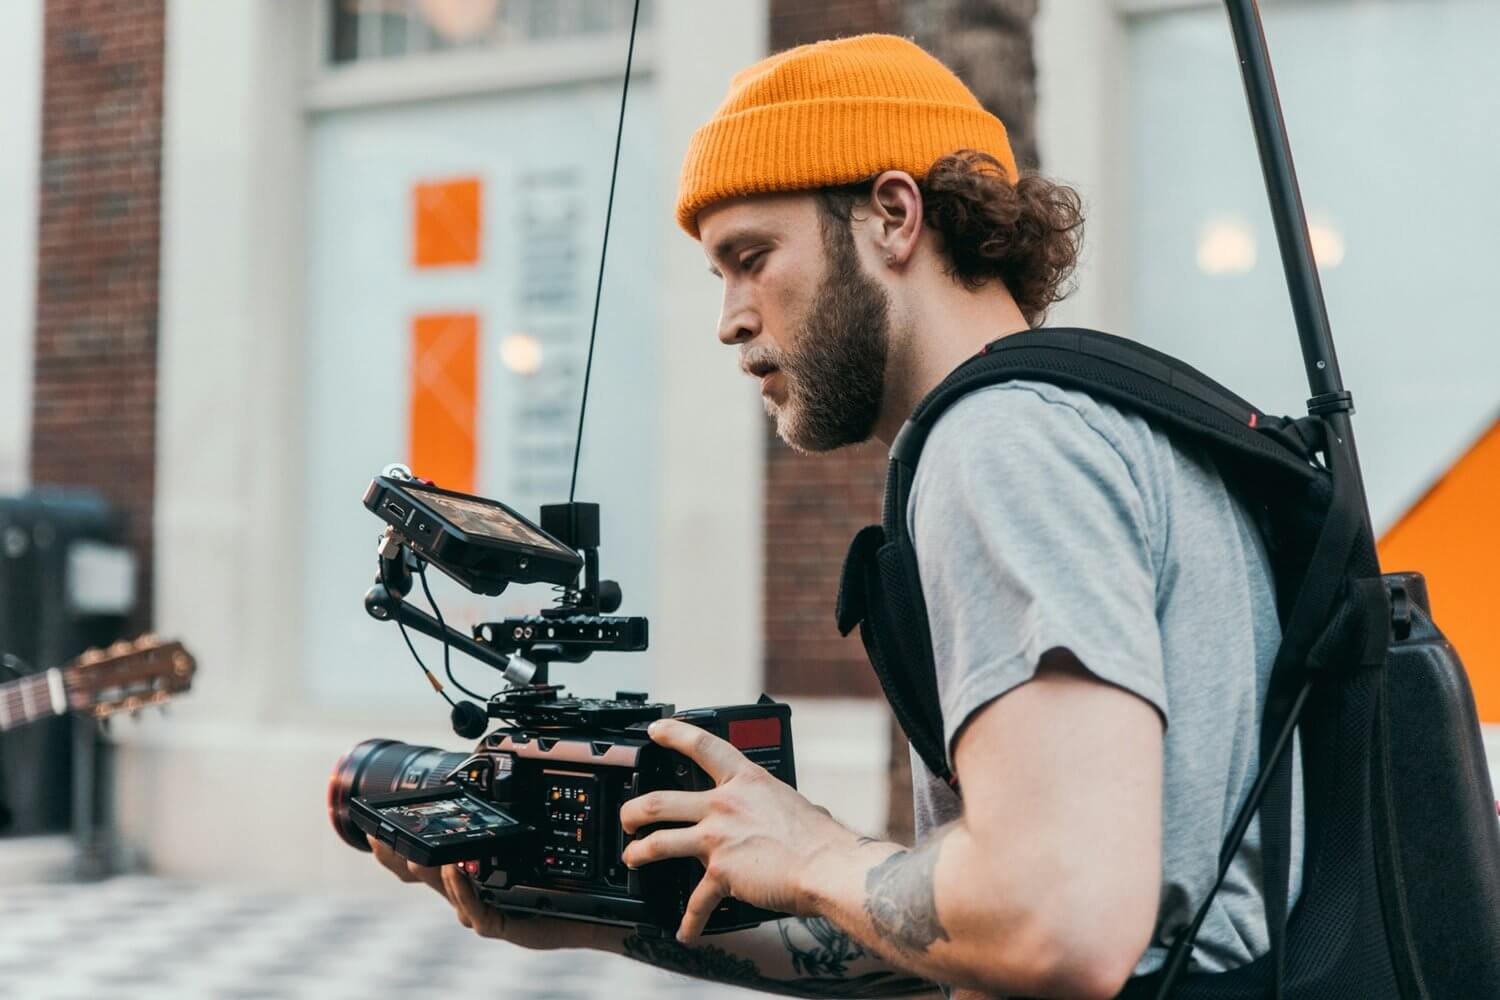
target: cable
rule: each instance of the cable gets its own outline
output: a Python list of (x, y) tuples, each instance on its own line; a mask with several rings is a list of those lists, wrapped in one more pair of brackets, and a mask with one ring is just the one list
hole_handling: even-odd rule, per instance
[[(451, 669), (450, 646), (445, 634), (443, 641), (443, 659), (446, 676), (453, 685), (468, 696), (486, 703), (488, 698), (467, 688), (457, 680)], [(426, 573), (426, 564), (421, 562), (418, 574), (424, 593), (440, 627), (446, 630), (446, 623), (430, 589)]]
[(569, 503), (574, 502), (584, 423), (605, 269), (611, 217), (617, 179), (624, 119), (640, 4), (640, 0), (635, 0), (620, 108), (601, 254), (597, 280), (579, 419), (569, 496)]
[[(455, 706), (455, 702), (442, 687), (441, 683), (426, 665), (418, 653), (410, 638), (404, 623), (397, 618), (396, 623), (403, 639), (417, 664), (426, 676), (430, 684), (450, 706)], [(395, 596), (395, 592), (388, 582), (383, 558), (378, 564), (380, 582), (390, 596)]]
[(398, 628), (410, 652), (434, 688), (451, 707), (456, 704), (442, 687), (430, 670), (425, 664), (416, 650), (403, 623), (397, 621)]

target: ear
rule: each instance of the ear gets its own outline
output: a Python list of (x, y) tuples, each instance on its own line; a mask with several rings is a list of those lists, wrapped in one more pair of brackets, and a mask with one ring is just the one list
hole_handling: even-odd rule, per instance
[(916, 248), (924, 226), (922, 195), (919, 186), (911, 175), (903, 171), (892, 170), (881, 173), (875, 180), (871, 191), (869, 208), (872, 239), (881, 260), (889, 267), (899, 268), (907, 262)]

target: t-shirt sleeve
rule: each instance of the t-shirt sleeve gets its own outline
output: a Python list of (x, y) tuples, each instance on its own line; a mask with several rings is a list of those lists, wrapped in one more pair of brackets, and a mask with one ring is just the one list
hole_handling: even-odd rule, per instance
[(1116, 443), (1065, 395), (1043, 394), (1022, 384), (981, 389), (958, 402), (937, 422), (922, 453), (908, 511), (930, 626), (948, 750), (975, 711), (1031, 678), (1042, 654), (1056, 647), (1069, 648), (1092, 675), (1144, 698), (1167, 718), (1149, 507)]

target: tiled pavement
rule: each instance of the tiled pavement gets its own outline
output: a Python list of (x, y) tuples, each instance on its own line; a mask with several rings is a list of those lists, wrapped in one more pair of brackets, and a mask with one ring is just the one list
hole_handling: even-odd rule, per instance
[(438, 900), (417, 898), (396, 902), (232, 890), (132, 876), (91, 884), (0, 885), (0, 998), (7, 1000), (221, 1000), (370, 1000), (389, 997), (458, 998), (465, 1000), (634, 1000), (638, 998), (746, 1000), (761, 995), (668, 974), (622, 958), (580, 951), (530, 952), (467, 932)]

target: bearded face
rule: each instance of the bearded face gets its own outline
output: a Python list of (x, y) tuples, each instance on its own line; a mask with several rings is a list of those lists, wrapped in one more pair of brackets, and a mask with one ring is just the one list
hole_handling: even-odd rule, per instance
[(775, 419), (778, 434), (792, 449), (805, 453), (827, 451), (869, 439), (881, 408), (891, 336), (890, 303), (882, 287), (862, 269), (848, 224), (824, 218), (822, 223), (825, 258), (824, 273), (786, 349), (762, 346), (748, 348), (741, 365), (753, 373), (771, 371), (762, 395), (768, 414)]

